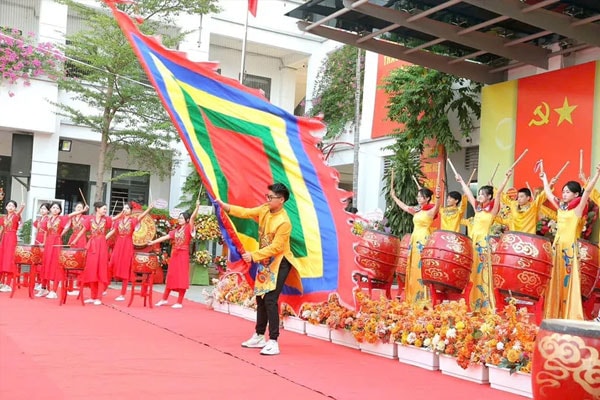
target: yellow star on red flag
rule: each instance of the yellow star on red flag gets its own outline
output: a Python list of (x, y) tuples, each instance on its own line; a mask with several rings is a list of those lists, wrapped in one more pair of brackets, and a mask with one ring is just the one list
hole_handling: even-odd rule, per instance
[(559, 114), (559, 119), (556, 126), (560, 126), (561, 123), (566, 120), (567, 121), (572, 124), (573, 124), (571, 116), (572, 112), (577, 108), (577, 105), (569, 105), (567, 97), (565, 97), (564, 100), (562, 107), (558, 108), (556, 108), (553, 110)]

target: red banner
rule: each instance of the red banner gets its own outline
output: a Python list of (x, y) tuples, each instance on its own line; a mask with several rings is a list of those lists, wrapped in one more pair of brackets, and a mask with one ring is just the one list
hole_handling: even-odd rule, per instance
[(401, 60), (379, 54), (378, 57), (377, 84), (375, 96), (373, 120), (371, 137), (374, 138), (382, 137), (393, 133), (395, 130), (403, 127), (403, 125), (396, 122), (389, 121), (387, 117), (388, 110), (386, 106), (388, 101), (389, 97), (384, 90), (380, 88), (386, 78), (392, 70), (411, 64)]

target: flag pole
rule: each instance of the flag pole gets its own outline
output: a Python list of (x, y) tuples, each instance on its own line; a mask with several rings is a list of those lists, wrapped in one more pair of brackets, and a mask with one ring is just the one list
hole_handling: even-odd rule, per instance
[(242, 44), (241, 65), (240, 69), (239, 81), (243, 84), (245, 73), (246, 51), (247, 42), (248, 24), (249, 17), (248, 15), (250, 12), (248, 8), (247, 7), (246, 12), (244, 27), (244, 35)]

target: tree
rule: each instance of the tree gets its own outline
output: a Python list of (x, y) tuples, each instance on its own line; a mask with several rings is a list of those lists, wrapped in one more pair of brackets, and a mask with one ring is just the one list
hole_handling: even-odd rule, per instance
[[(135, 164), (138, 169), (158, 174), (162, 178), (171, 175), (173, 154), (170, 145), (178, 137), (158, 97), (150, 85), (142, 83), (148, 81), (131, 47), (112, 16), (105, 7), (101, 9), (87, 7), (72, 0), (60, 0), (86, 21), (86, 29), (68, 36), (64, 51), (67, 57), (79, 61), (68, 68), (66, 78), (59, 81), (59, 88), (67, 91), (72, 98), (88, 105), (85, 109), (63, 104), (56, 104), (60, 114), (69, 118), (77, 125), (85, 126), (100, 134), (100, 145), (96, 181), (97, 189), (95, 201), (101, 201), (105, 170), (109, 168), (118, 150), (124, 150), (128, 155), (128, 161)], [(146, 0), (135, 4), (119, 4), (119, 8), (135, 14), (145, 21), (140, 28), (145, 34), (156, 34), (174, 23), (174, 18), (181, 13), (200, 14), (218, 11), (216, 0)], [(163, 43), (167, 46), (176, 44), (182, 37), (175, 35), (163, 35)]]
[[(348, 123), (354, 122), (355, 112), (355, 94), (357, 86), (356, 75), (356, 68), (358, 48), (346, 45), (330, 53), (323, 63), (316, 79), (312, 106), (309, 112), (311, 116), (322, 114), (327, 127), (326, 139), (331, 139), (337, 137)], [(364, 78), (364, 68), (361, 68), (361, 82)], [(364, 65), (364, 56), (360, 60)]]

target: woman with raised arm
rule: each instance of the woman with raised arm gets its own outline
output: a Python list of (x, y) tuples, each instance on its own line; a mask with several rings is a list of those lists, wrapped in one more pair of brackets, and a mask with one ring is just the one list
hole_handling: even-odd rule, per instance
[(199, 210), (200, 204), (197, 200), (196, 207), (191, 215), (186, 212), (180, 214), (178, 218), (178, 227), (171, 231), (166, 235), (149, 242), (148, 247), (168, 240), (172, 240), (172, 245), (171, 256), (169, 260), (165, 290), (161, 300), (155, 304), (158, 307), (168, 304), (168, 299), (171, 291), (174, 290), (178, 292), (178, 301), (171, 307), (176, 309), (183, 308), (182, 302), (186, 292), (189, 287), (189, 271), (190, 267), (189, 254), (189, 250), (191, 239), (195, 232), (195, 220)]
[[(46, 225), (46, 233), (44, 243), (44, 248), (42, 274), (42, 287), (35, 296), (38, 297), (45, 297), (49, 299), (54, 299), (58, 298), (57, 291), (58, 285), (62, 280), (63, 272), (59, 265), (59, 257), (63, 241), (62, 237), (66, 232), (69, 221), (72, 216), (82, 214), (86, 209), (74, 212), (66, 216), (61, 216), (62, 210), (62, 205), (58, 202), (53, 202), (50, 207), (50, 213)], [(48, 289), (51, 281), (53, 282), (50, 292)]]
[(600, 162), (594, 174), (587, 183), (585, 191), (577, 181), (569, 181), (562, 187), (562, 195), (560, 199), (554, 195), (541, 165), (540, 177), (544, 185), (544, 189), (549, 202), (557, 209), (557, 230), (553, 245), (553, 267), (550, 280), (545, 293), (544, 318), (576, 319), (580, 320), (584, 319), (581, 294), (580, 279), (580, 269), (578, 257), (578, 248), (577, 241), (581, 234), (580, 223), (592, 191), (598, 180), (600, 173)]
[(70, 227), (72, 230), (72, 232), (68, 242), (68, 245), (73, 248), (85, 248), (87, 243), (87, 239), (85, 233), (85, 228), (83, 223), (85, 219), (84, 212), (90, 208), (79, 201), (75, 207), (75, 213), (70, 219)]
[(51, 203), (42, 203), (39, 208), (39, 212), (40, 216), (33, 223), (33, 227), (37, 229), (34, 245), (43, 245), (45, 240), (47, 226), (47, 222), (49, 217), (49, 212), (51, 207)]
[(124, 301), (132, 271), (131, 271), (134, 254), (133, 234), (138, 224), (153, 208), (154, 204), (150, 204), (148, 208), (140, 214), (133, 216), (132, 212), (135, 207), (142, 207), (138, 204), (133, 202), (129, 202), (124, 205), (119, 218), (115, 221), (112, 229), (106, 236), (107, 240), (112, 235), (116, 233), (117, 237), (110, 259), (109, 267), (112, 271), (114, 277), (122, 280), (122, 286), (120, 294), (115, 300), (118, 301)]
[(420, 307), (427, 306), (431, 301), (431, 295), (427, 287), (423, 284), (421, 272), (421, 252), (426, 242), (432, 231), (432, 223), (437, 214), (440, 207), (440, 187), (437, 185), (435, 194), (436, 198), (435, 204), (431, 204), (433, 193), (430, 189), (424, 188), (420, 188), (416, 198), (417, 206), (409, 206), (400, 200), (395, 193), (394, 184), (394, 175), (392, 170), (390, 190), (390, 195), (394, 201), (403, 211), (413, 215), (413, 231), (411, 235), (411, 242), (409, 248), (409, 258), (407, 262), (407, 267), (405, 283), (405, 301), (412, 303)]
[(0, 274), (4, 280), (0, 282), (0, 292), (11, 292), (12, 289), (9, 282), (10, 278), (17, 270), (15, 262), (15, 255), (17, 243), (17, 232), (24, 207), (23, 203), (18, 209), (17, 204), (14, 200), (9, 200), (6, 206), (7, 213), (3, 220), (3, 233), (2, 238), (0, 241)]
[(85, 268), (81, 276), (81, 283), (84, 285), (89, 284), (91, 291), (91, 298), (84, 301), (87, 303), (91, 303), (95, 305), (102, 305), (102, 293), (108, 285), (108, 247), (106, 239), (106, 235), (112, 226), (112, 218), (107, 216), (107, 207), (105, 203), (97, 201), (94, 205), (94, 215), (90, 216), (84, 220), (84, 224), (85, 230), (90, 232), (90, 237), (86, 247), (87, 251)]
[[(494, 201), (494, 188), (490, 185), (483, 186), (479, 189), (477, 199), (473, 195), (470, 189), (458, 173), (455, 178), (461, 186), (465, 195), (475, 211), (471, 228), (468, 233), (472, 241), (473, 251), (473, 264), (471, 269), (470, 282), (466, 289), (469, 296), (468, 301), (469, 306), (472, 311), (495, 311), (495, 304), (491, 263), (491, 250), (488, 242), (488, 238), (492, 224), (500, 208), (500, 201)], [(505, 178), (498, 189), (501, 194), (514, 170), (510, 169), (505, 173)]]

